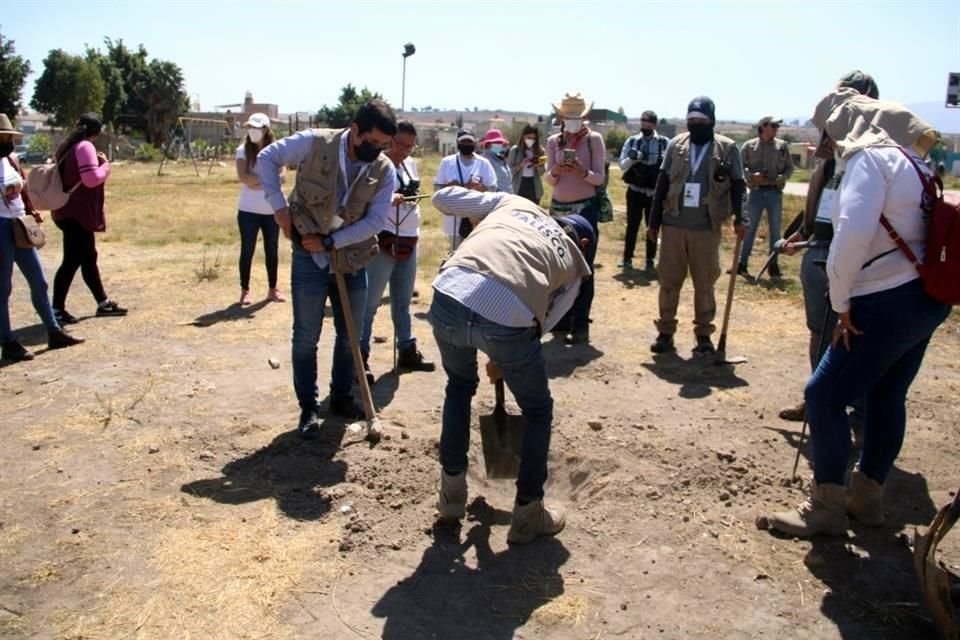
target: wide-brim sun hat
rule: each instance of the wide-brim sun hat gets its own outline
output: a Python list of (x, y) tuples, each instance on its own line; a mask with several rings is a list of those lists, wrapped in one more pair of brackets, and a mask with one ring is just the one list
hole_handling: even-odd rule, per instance
[(573, 94), (567, 93), (559, 104), (554, 103), (552, 106), (560, 118), (565, 119), (582, 119), (587, 117), (593, 107), (593, 102), (588, 105), (580, 93)]
[(0, 134), (4, 134), (22, 138), (27, 134), (14, 128), (8, 116), (5, 114), (0, 113)]

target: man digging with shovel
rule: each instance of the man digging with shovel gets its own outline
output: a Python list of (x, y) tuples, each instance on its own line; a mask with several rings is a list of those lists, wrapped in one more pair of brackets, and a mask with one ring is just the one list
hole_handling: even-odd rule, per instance
[(543, 502), (552, 420), (552, 402), (540, 340), (573, 305), (583, 281), (591, 272), (583, 254), (596, 240), (591, 224), (580, 215), (571, 215), (557, 221), (524, 197), (501, 193), (482, 193), (455, 186), (438, 190), (432, 201), (441, 214), (482, 220), (444, 265), (433, 284), (434, 295), (430, 316), (447, 379), (440, 449), (441, 474), (437, 510), (441, 521), (457, 521), (465, 517), (471, 401), (478, 387), (477, 350), (488, 355), (487, 373), (494, 382), (502, 378), (513, 394), (523, 414), (523, 430), (516, 498), (507, 542), (525, 544), (542, 535), (554, 535), (562, 530), (566, 521), (560, 509), (545, 507)]

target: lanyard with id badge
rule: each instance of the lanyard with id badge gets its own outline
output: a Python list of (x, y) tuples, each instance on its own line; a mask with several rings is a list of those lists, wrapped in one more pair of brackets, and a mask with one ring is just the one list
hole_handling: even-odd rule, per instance
[[(701, 206), (701, 184), (698, 182), (688, 182), (684, 184), (683, 195), (683, 206), (687, 208), (696, 208)], [(691, 146), (691, 151), (690, 160), (691, 168), (690, 177), (695, 176), (703, 161), (709, 148), (710, 144), (705, 144), (701, 146), (699, 155)]]

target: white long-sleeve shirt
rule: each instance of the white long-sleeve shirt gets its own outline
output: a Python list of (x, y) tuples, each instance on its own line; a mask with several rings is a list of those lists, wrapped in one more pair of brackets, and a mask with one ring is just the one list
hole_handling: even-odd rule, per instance
[[(923, 187), (912, 162), (896, 146), (866, 147), (848, 160), (831, 216), (835, 231), (828, 257), (827, 270), (832, 308), (839, 313), (850, 311), (850, 298), (895, 288), (919, 277), (918, 271), (891, 239), (879, 221), (882, 212), (919, 259), (923, 258), (926, 245), (927, 224), (921, 206)], [(906, 150), (926, 174), (930, 174), (922, 162), (911, 150)]]

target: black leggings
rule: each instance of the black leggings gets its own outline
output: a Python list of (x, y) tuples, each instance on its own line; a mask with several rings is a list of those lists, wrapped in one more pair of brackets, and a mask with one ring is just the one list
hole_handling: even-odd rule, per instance
[(61, 311), (65, 309), (66, 299), (72, 282), (77, 270), (80, 269), (84, 281), (98, 304), (108, 299), (102, 283), (97, 261), (98, 257), (95, 241), (95, 234), (82, 226), (78, 221), (70, 218), (54, 222), (63, 234), (63, 255), (62, 262), (54, 278), (53, 297), (53, 308)]
[(273, 289), (277, 287), (278, 271), (278, 256), (279, 226), (272, 215), (257, 214), (240, 210), (237, 217), (241, 240), (241, 249), (239, 265), (241, 289), (249, 290), (252, 261), (256, 248), (258, 233), (262, 231), (264, 242), (264, 249), (269, 288)]

